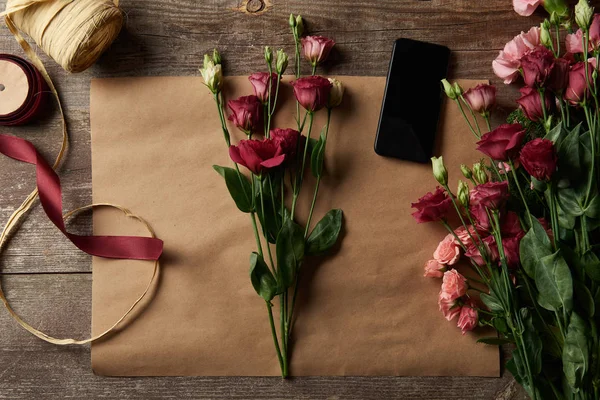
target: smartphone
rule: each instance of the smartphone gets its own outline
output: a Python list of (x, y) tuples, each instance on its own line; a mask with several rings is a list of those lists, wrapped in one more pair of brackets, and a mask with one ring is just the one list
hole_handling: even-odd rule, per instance
[(443, 96), (441, 80), (446, 78), (451, 51), (445, 46), (402, 38), (395, 41), (391, 58), (375, 144), (375, 152), (382, 156), (395, 157), (400, 159), (424, 163), (430, 162), (436, 134)]

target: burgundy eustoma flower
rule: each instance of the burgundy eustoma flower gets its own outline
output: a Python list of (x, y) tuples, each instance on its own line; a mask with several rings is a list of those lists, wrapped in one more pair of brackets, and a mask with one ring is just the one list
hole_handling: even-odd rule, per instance
[(452, 206), (451, 199), (449, 198), (444, 190), (438, 187), (434, 193), (428, 193), (419, 199), (417, 203), (412, 203), (410, 207), (418, 209), (411, 215), (416, 219), (417, 223), (433, 222), (442, 220), (447, 216)]
[(482, 114), (487, 113), (495, 106), (496, 102), (496, 87), (492, 85), (486, 84), (480, 84), (466, 91), (463, 96), (467, 102), (474, 111)]
[(560, 58), (555, 60), (553, 68), (548, 81), (548, 87), (556, 93), (563, 93), (566, 88), (568, 84), (569, 77), (570, 63), (567, 59)]
[[(571, 67), (569, 74), (569, 81), (563, 97), (573, 105), (577, 105), (584, 101), (585, 97), (589, 96), (590, 93), (588, 89), (585, 73), (585, 62), (579, 62)], [(592, 83), (592, 68), (589, 64), (587, 69), (589, 82)]]
[(525, 145), (521, 151), (520, 160), (521, 164), (530, 175), (540, 181), (549, 181), (556, 169), (558, 159), (554, 144), (551, 140), (539, 138), (536, 138)]
[(503, 217), (501, 224), (501, 232), (503, 237), (511, 237), (522, 236), (524, 233), (517, 213), (512, 211), (508, 211)]
[(530, 87), (544, 87), (546, 82), (550, 75), (554, 66), (555, 58), (552, 52), (543, 46), (539, 46), (521, 59), (521, 64), (523, 72), (523, 76), (525, 84)]
[(321, 36), (307, 36), (301, 39), (302, 49), (304, 56), (313, 66), (321, 63), (326, 60), (331, 50), (335, 46), (335, 41), (331, 39)]
[(281, 165), (285, 159), (285, 155), (279, 145), (271, 139), (265, 139), (263, 140), (241, 140), (238, 146), (231, 145), (229, 149), (229, 153), (232, 160), (237, 163), (246, 167), (253, 173), (260, 176), (264, 172)]
[(300, 139), (300, 133), (293, 129), (281, 129), (278, 128), (271, 130), (270, 135), (271, 139), (281, 147), (282, 151), (286, 156), (286, 160), (293, 160), (296, 155), (297, 149)]
[(516, 237), (504, 238), (502, 240), (502, 244), (508, 268), (517, 269), (520, 265), (520, 254), (519, 250), (521, 237), (517, 236)]
[(470, 191), (470, 204), (473, 206), (481, 206), (485, 207), (489, 210), (500, 210), (509, 198), (509, 189), (507, 181), (502, 181), (500, 182), (490, 182), (478, 185)]
[(298, 79), (292, 83), (294, 94), (300, 105), (308, 111), (318, 111), (327, 105), (330, 92), (333, 84), (327, 79), (320, 76), (309, 76)]
[(516, 157), (526, 133), (522, 126), (517, 123), (513, 124), (504, 124), (489, 132), (483, 135), (477, 143), (477, 149), (488, 156), (495, 160), (502, 161), (510, 160)]
[(271, 99), (273, 99), (275, 95), (278, 74), (274, 73), (271, 74), (271, 79), (269, 79), (269, 73), (265, 72), (259, 72), (251, 74), (248, 78), (254, 89), (254, 93), (264, 105), (268, 100), (269, 94), (269, 82), (271, 86)]
[(247, 134), (250, 134), (260, 125), (262, 112), (262, 104), (257, 96), (244, 96), (234, 100), (229, 100), (227, 104), (231, 112), (228, 118), (231, 121), (241, 130)]
[[(521, 97), (516, 100), (522, 110), (527, 118), (535, 122), (543, 120), (544, 116), (540, 94), (536, 89), (529, 87), (524, 87), (520, 89)], [(552, 97), (550, 92), (545, 91), (544, 96), (546, 111), (549, 115), (552, 109)]]

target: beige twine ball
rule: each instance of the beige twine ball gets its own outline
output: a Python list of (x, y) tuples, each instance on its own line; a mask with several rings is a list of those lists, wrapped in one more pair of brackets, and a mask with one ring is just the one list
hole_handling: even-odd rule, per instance
[[(118, 35), (123, 23), (123, 14), (120, 8), (116, 4), (109, 0), (29, 0), (27, 7), (10, 13), (8, 17), (20, 31), (25, 33), (33, 39), (40, 48), (67, 71), (75, 73), (84, 71), (96, 62), (100, 55), (108, 48)], [(7, 11), (12, 8), (16, 10), (23, 4), (23, 0), (9, 0), (6, 7)]]

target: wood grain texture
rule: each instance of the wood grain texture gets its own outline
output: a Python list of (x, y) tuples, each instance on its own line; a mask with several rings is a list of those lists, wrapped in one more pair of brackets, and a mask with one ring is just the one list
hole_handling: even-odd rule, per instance
[[(217, 46), (225, 57), (225, 74), (245, 74), (262, 69), (261, 48), (265, 45), (292, 51), (286, 18), (290, 12), (303, 14), (310, 32), (334, 37), (338, 45), (322, 72), (337, 75), (386, 75), (392, 41), (400, 36), (444, 44), (453, 50), (451, 78), (487, 78), (499, 85), (499, 100), (504, 112), (513, 106), (516, 88), (502, 86), (491, 72), (491, 61), (510, 38), (540, 21), (540, 16), (521, 18), (514, 14), (509, 0), (379, 0), (375, 1), (357, 0), (272, 0), (259, 16), (239, 11), (246, 3), (241, 0), (167, 0), (158, 2), (149, 0), (125, 0), (120, 3), (127, 15), (126, 26), (117, 41), (95, 66), (80, 75), (70, 75), (40, 53), (59, 90), (66, 110), (71, 137), (69, 154), (61, 169), (66, 210), (91, 201), (89, 110), (89, 85), (91, 77), (166, 75), (196, 75), (203, 53)], [(285, 382), (275, 378), (170, 378), (114, 379), (95, 377), (90, 369), (89, 348), (61, 348), (45, 344), (18, 327), (5, 312), (0, 312), (0, 398), (92, 398), (96, 397), (150, 399), (157, 398), (329, 398), (366, 399), (370, 398), (461, 399), (520, 399), (525, 396), (508, 375), (500, 379), (448, 378), (321, 378), (295, 379)], [(38, 206), (12, 240), (0, 263), (4, 286), (15, 307), (29, 321), (55, 335), (88, 335), (91, 289), (90, 258), (77, 250), (49, 223)], [(4, 221), (33, 187), (33, 168), (0, 157), (0, 220)], [(53, 106), (39, 121), (29, 126), (1, 130), (31, 140), (49, 160), (57, 153), (60, 136), (60, 120)], [(0, 28), (0, 52), (22, 55), (21, 49), (7, 29)], [(71, 231), (85, 233), (91, 232), (91, 219), (84, 215), (71, 225)], [(1, 10), (6, 1), (0, 0)]]

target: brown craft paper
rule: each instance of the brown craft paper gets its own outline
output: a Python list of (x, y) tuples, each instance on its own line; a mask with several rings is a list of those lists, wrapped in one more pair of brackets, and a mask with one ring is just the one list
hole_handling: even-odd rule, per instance
[[(211, 168), (213, 164), (231, 166), (213, 98), (199, 77), (157, 77), (94, 80), (91, 93), (93, 200), (126, 205), (145, 217), (165, 244), (161, 275), (152, 301), (118, 333), (92, 345), (92, 367), (97, 374), (124, 376), (149, 375), (279, 375), (279, 370), (269, 326), (265, 302), (254, 292), (249, 279), (249, 254), (256, 248), (249, 215), (238, 212), (221, 177)], [(315, 215), (316, 222), (331, 208), (343, 208), (345, 220), (341, 244), (332, 256), (304, 263), (291, 363), (291, 375), (452, 375), (499, 376), (499, 349), (476, 343), (477, 334), (462, 335), (455, 322), (447, 322), (438, 310), (437, 302), (440, 280), (423, 278), (423, 267), (446, 232), (433, 224), (417, 225), (411, 216), (410, 203), (436, 186), (429, 166), (376, 156), (373, 145), (385, 81), (384, 77), (341, 77), (347, 89), (343, 107), (334, 111), (327, 149), (326, 170)], [(98, 333), (115, 321), (142, 291), (152, 271), (151, 263), (93, 258), (93, 334)], [(438, 147), (450, 169), (452, 186), (456, 184), (459, 163), (477, 160), (472, 137), (453, 104), (445, 104)], [(102, 210), (94, 213), (94, 234), (145, 234), (117, 213)], [(291, 88), (285, 85), (274, 126), (295, 127)], [(227, 78), (228, 98), (252, 92), (247, 77)], [(309, 178), (305, 188), (311, 188), (300, 203), (300, 220), (306, 215), (313, 182)], [(324, 123), (325, 112), (319, 112), (312, 135), (317, 137)], [(236, 143), (243, 134), (232, 128)]]

